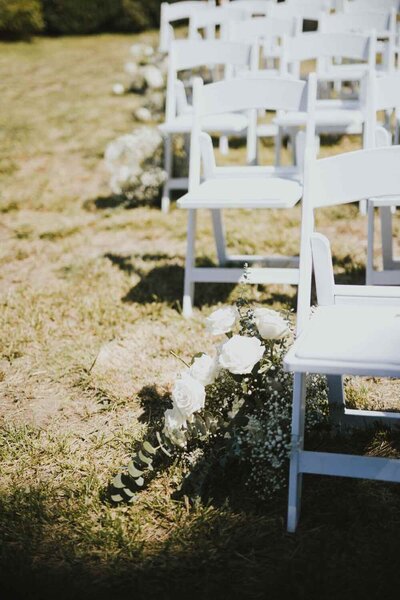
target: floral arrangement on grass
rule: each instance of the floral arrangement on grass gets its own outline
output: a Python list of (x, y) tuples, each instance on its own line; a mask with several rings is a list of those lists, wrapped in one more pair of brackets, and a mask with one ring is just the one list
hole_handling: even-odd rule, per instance
[[(198, 478), (193, 488), (198, 490), (217, 463), (220, 467), (234, 461), (244, 475), (244, 482), (251, 493), (261, 499), (270, 498), (286, 485), (290, 440), (292, 393), (292, 375), (283, 370), (283, 359), (292, 335), (289, 319), (277, 312), (266, 308), (253, 308), (242, 298), (235, 306), (227, 306), (214, 311), (206, 320), (207, 331), (218, 340), (213, 355), (201, 353), (195, 356), (175, 381), (171, 394), (172, 406), (165, 411), (163, 423), (150, 432), (128, 464), (112, 481), (111, 497), (114, 502), (133, 501), (138, 493), (162, 467), (179, 460), (187, 474), (186, 479)], [(326, 424), (327, 404), (325, 384), (321, 378), (310, 377), (308, 383), (308, 413), (307, 430)]]
[(142, 203), (152, 202), (159, 197), (160, 189), (166, 178), (166, 174), (162, 168), (162, 137), (156, 128), (148, 126), (141, 126), (131, 133), (119, 137), (108, 144), (105, 153), (105, 159), (106, 165), (111, 175), (110, 180), (110, 188), (114, 194), (126, 198), (129, 202)]

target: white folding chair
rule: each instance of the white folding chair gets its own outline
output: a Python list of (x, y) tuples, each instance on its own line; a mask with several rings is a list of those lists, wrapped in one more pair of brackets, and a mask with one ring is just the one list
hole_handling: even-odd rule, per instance
[[(174, 135), (189, 135), (192, 129), (193, 109), (188, 102), (184, 84), (179, 78), (180, 72), (203, 67), (211, 67), (222, 66), (227, 77), (235, 75), (235, 69), (250, 69), (258, 50), (250, 45), (218, 40), (176, 40), (171, 43), (168, 68), (166, 108), (166, 118), (164, 123), (159, 127), (164, 137), (164, 160), (167, 179), (164, 185), (162, 200), (162, 208), (164, 212), (168, 210), (170, 202), (170, 190), (175, 189), (187, 189), (189, 179), (173, 177), (173, 159), (172, 140)], [(228, 112), (229, 113), (208, 118), (205, 127), (207, 131), (226, 136), (231, 135), (246, 135), (248, 124), (248, 117), (243, 114)]]
[[(400, 377), (400, 320), (399, 316), (400, 296), (397, 288), (378, 289), (368, 286), (335, 285), (329, 243), (326, 238), (313, 232), (314, 214), (315, 208), (341, 204), (373, 197), (399, 196), (400, 192), (400, 147), (361, 150), (315, 161), (312, 155), (306, 156), (303, 206), (297, 329), (298, 337), (284, 359), (286, 369), (294, 372), (293, 412), (292, 417), (292, 442), (289, 483), (288, 531), (295, 532), (300, 512), (302, 477), (304, 473), (373, 479), (400, 482), (400, 460), (310, 451), (304, 450), (304, 433), (306, 382), (306, 373), (317, 373), (337, 378), (343, 375), (389, 377)], [(399, 423), (399, 413), (381, 411), (349, 410), (342, 407), (346, 420), (367, 422), (381, 420)], [(313, 258), (318, 300), (318, 306), (310, 317), (310, 303), (312, 260)]]
[[(316, 90), (314, 75), (310, 75), (308, 84), (291, 78), (269, 78), (249, 77), (245, 79), (238, 78), (206, 85), (197, 79), (194, 89), (194, 106), (195, 110), (191, 140), (189, 182), (189, 192), (178, 201), (178, 206), (189, 210), (183, 305), (183, 315), (191, 316), (195, 282), (215, 282), (238, 283), (243, 275), (243, 268), (228, 268), (229, 263), (247, 263), (262, 262), (267, 265), (262, 268), (250, 268), (248, 272), (249, 283), (267, 283), (298, 284), (298, 257), (227, 256), (221, 218), (221, 209), (291, 208), (297, 203), (302, 195), (301, 173), (298, 168), (245, 166), (241, 167), (216, 167), (211, 138), (204, 131), (204, 120), (212, 116), (234, 111), (249, 111), (254, 114), (259, 110), (300, 110), (307, 114), (304, 144), (308, 146), (314, 139), (314, 124), (313, 119)], [(195, 262), (196, 215), (198, 209), (211, 209), (219, 267), (209, 268), (197, 268)], [(255, 120), (250, 116), (249, 136), (255, 137)], [(201, 162), (203, 167), (203, 182), (200, 178)]]
[[(367, 34), (374, 30), (377, 39), (376, 44), (376, 52), (382, 56), (382, 62), (376, 64), (376, 70), (386, 72), (394, 68), (395, 43), (396, 23), (396, 12), (393, 7), (391, 10), (352, 12), (340, 12), (333, 14), (322, 14), (320, 20), (320, 31), (326, 33), (356, 33)], [(335, 64), (332, 59), (329, 63), (329, 65), (325, 63), (325, 69), (333, 73), (343, 73), (345, 75), (347, 70), (354, 72), (354, 65), (344, 64)], [(365, 66), (360, 65), (360, 77), (365, 71)]]
[[(231, 22), (239, 21), (243, 19), (246, 13), (240, 9), (232, 10), (228, 9), (226, 5), (223, 5), (197, 11), (192, 13), (189, 20), (189, 39), (199, 39), (204, 36), (207, 39), (215, 39), (218, 26), (220, 34), (220, 39), (231, 39), (236, 42), (241, 40), (228, 37), (227, 30)], [(205, 35), (200, 35), (203, 31)]]
[(333, 3), (331, 0), (287, 0), (284, 2), (272, 5), (269, 12), (269, 16), (280, 18), (287, 18), (291, 16), (299, 18), (303, 21), (305, 20), (318, 22), (322, 14), (331, 10)]
[(202, 0), (183, 0), (185, 1), (171, 3), (162, 1), (160, 9), (160, 21), (159, 44), (159, 51), (165, 53), (169, 51), (170, 42), (174, 39), (174, 34), (173, 23), (177, 21), (189, 20), (192, 15), (200, 10), (204, 10), (215, 4), (215, 0), (209, 0), (209, 2)]
[[(301, 31), (302, 24), (301, 19), (295, 16), (290, 16), (285, 18), (265, 17), (256, 17), (232, 21), (228, 27), (228, 40), (246, 43), (252, 43), (257, 42), (262, 50), (263, 56), (268, 61), (280, 58), (282, 50), (281, 44), (283, 36), (291, 36), (298, 35)], [(279, 74), (276, 69), (274, 74)], [(261, 68), (265, 65), (260, 64)]]
[(244, 19), (245, 18), (256, 16), (265, 16), (270, 14), (271, 7), (275, 2), (271, 0), (235, 0), (222, 5), (230, 10), (240, 10)]
[[(293, 16), (285, 18), (265, 17), (255, 17), (237, 21), (231, 21), (228, 26), (228, 38), (232, 41), (239, 41), (243, 43), (254, 43), (255, 40), (261, 49), (262, 60), (259, 66), (263, 72), (263, 76), (275, 76), (279, 75), (279, 61), (282, 51), (282, 40), (284, 36), (292, 36), (297, 35), (301, 32), (302, 26), (302, 20)], [(278, 129), (275, 124), (268, 122), (262, 122), (257, 125), (257, 139), (264, 138), (276, 137)], [(257, 162), (257, 146), (256, 151), (256, 158), (255, 162)]]
[(397, 10), (399, 7), (399, 0), (342, 0), (342, 11), (349, 13), (353, 12), (355, 13), (359, 13), (363, 11), (389, 11), (393, 8)]
[[(400, 285), (400, 259), (395, 259), (393, 255), (393, 235), (392, 212), (400, 203), (400, 197), (382, 197), (380, 198), (369, 198), (368, 203), (368, 234), (366, 278), (367, 284), (388, 285)], [(396, 71), (379, 77), (372, 76), (370, 86), (368, 129), (368, 143), (369, 147), (391, 146), (394, 135), (390, 128), (391, 116), (395, 119), (396, 129), (400, 115), (400, 72)], [(375, 208), (379, 209), (381, 225), (381, 241), (383, 270), (377, 271), (374, 267), (374, 230), (375, 221), (374, 216)], [(377, 111), (386, 111), (386, 125), (388, 129), (377, 125)]]
[[(283, 50), (281, 60), (281, 71), (282, 75), (290, 73), (295, 77), (299, 77), (301, 64), (305, 61), (316, 60), (317, 64), (317, 76), (318, 82), (326, 82), (348, 80), (360, 81), (360, 100), (346, 99), (325, 99), (317, 100), (316, 111), (316, 133), (351, 134), (362, 134), (365, 121), (366, 103), (365, 74), (374, 70), (376, 54), (375, 50), (376, 42), (374, 34), (366, 35), (345, 33), (341, 34), (310, 32), (294, 37), (285, 37), (283, 43)], [(275, 123), (279, 126), (277, 147), (280, 148), (280, 140), (285, 133), (292, 137), (304, 123), (304, 115), (294, 112), (288, 112), (275, 118)], [(325, 61), (335, 57), (353, 61), (353, 72), (349, 68), (345, 75), (338, 73), (331, 73), (329, 69), (325, 69)], [(360, 73), (360, 63), (364, 63), (364, 69)], [(279, 151), (276, 158), (279, 165)]]

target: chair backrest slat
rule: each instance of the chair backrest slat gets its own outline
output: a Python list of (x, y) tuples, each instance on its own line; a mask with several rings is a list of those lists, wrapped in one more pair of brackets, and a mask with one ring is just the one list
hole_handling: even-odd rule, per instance
[(349, 203), (372, 197), (398, 196), (400, 192), (400, 145), (383, 148), (376, 148), (346, 153), (316, 161), (310, 166), (309, 181), (310, 187), (308, 200), (313, 208)]
[(371, 36), (364, 34), (338, 33), (330, 33), (308, 32), (295, 37), (285, 37), (284, 52), (286, 62), (297, 61), (302, 61), (323, 58), (335, 57), (363, 61), (368, 61), (370, 58), (370, 52)]
[(186, 0), (172, 3), (166, 2), (161, 2), (160, 15), (159, 51), (164, 52), (168, 52), (171, 41), (174, 39), (174, 34), (172, 24), (173, 22), (181, 20), (190, 20), (191, 15), (200, 11), (210, 8), (213, 4), (210, 2), (195, 0)]
[(297, 25), (298, 20), (293, 16), (286, 18), (262, 17), (256, 17), (238, 21), (231, 22), (229, 26), (229, 39), (244, 42), (248, 42), (285, 36), (291, 36), (295, 34), (298, 28)]
[(251, 75), (248, 79), (236, 78), (229, 81), (221, 81), (203, 87), (199, 109), (202, 116), (207, 115), (238, 111), (249, 109), (286, 110), (306, 111), (306, 84), (302, 81), (277, 77), (263, 78)]
[(275, 3), (271, 0), (235, 0), (234, 2), (230, 2), (224, 5), (228, 10), (233, 10), (238, 11), (239, 9), (244, 17), (259, 16), (265, 16), (270, 14), (271, 8)]
[(212, 28), (215, 34), (215, 28), (219, 25), (222, 29), (226, 26), (228, 26), (230, 22), (240, 20), (243, 18), (243, 14), (241, 10), (229, 10), (224, 6), (218, 6), (193, 12), (189, 20), (189, 39), (195, 39), (199, 34), (199, 30)]
[(312, 20), (317, 21), (322, 13), (328, 12), (332, 6), (331, 0), (286, 0), (285, 2), (272, 5), (270, 10), (269, 15), (274, 17), (285, 18), (292, 16), (307, 20)]
[(207, 2), (196, 0), (186, 0), (182, 2), (175, 2), (171, 3), (167, 2), (163, 2), (161, 6), (162, 15), (167, 21), (172, 22), (176, 20), (182, 20), (190, 18), (194, 11), (204, 10), (208, 10), (210, 6)]
[(226, 65), (228, 64), (239, 67), (243, 67), (249, 64), (250, 55), (252, 47), (248, 44), (232, 42), (228, 42), (220, 40), (176, 40), (171, 44), (170, 57), (170, 62), (174, 70), (177, 71), (192, 69), (202, 66)]
[(176, 83), (178, 80), (178, 75), (180, 71), (195, 69), (201, 67), (208, 67), (221, 66), (225, 67), (226, 71), (225, 75), (229, 75), (228, 71), (236, 68), (241, 69), (250, 68), (254, 56), (256, 56), (256, 49), (247, 44), (231, 42), (227, 42), (220, 40), (176, 40), (171, 43), (168, 68), (166, 107), (166, 117), (167, 121), (175, 117), (177, 109)]
[(393, 8), (398, 9), (399, 5), (399, 0), (343, 0), (343, 11), (349, 13), (359, 13), (365, 11), (389, 11)]
[(392, 18), (395, 23), (395, 12), (387, 11), (371, 12), (348, 13), (322, 14), (320, 21), (320, 31), (326, 33), (366, 33), (374, 30), (381, 34), (385, 32), (389, 33), (392, 27)]

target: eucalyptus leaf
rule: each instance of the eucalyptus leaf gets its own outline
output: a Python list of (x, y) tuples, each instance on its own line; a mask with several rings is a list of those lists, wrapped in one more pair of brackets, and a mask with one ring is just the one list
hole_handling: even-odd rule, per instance
[(122, 474), (120, 473), (117, 475), (116, 475), (112, 481), (112, 486), (117, 489), (122, 489), (125, 487), (125, 483), (122, 480)]
[(152, 466), (153, 459), (149, 457), (145, 456), (141, 450), (139, 450), (139, 451), (137, 454), (138, 460), (145, 464), (146, 464), (148, 469), (152, 470), (153, 467)]
[(134, 461), (130, 461), (128, 465), (128, 471), (129, 475), (135, 479), (140, 476), (143, 475), (143, 471), (137, 469), (133, 462)]
[(123, 501), (124, 499), (124, 497), (122, 495), (118, 494), (112, 494), (111, 496), (111, 500), (114, 502), (118, 503)]
[(143, 442), (142, 446), (144, 450), (148, 453), (153, 455), (156, 454), (156, 450), (147, 440)]
[(194, 420), (194, 421), (199, 433), (203, 436), (206, 436), (208, 432), (208, 429), (204, 421), (201, 417), (200, 415), (195, 415)]

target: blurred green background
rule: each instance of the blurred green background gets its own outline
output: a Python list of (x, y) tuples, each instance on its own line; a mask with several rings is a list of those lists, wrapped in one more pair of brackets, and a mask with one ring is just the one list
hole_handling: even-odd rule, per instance
[(38, 34), (60, 35), (77, 34), (86, 34), (104, 32), (127, 32), (138, 31), (157, 26), (159, 22), (161, 0), (0, 0), (0, 37), (4, 39), (25, 39)]

